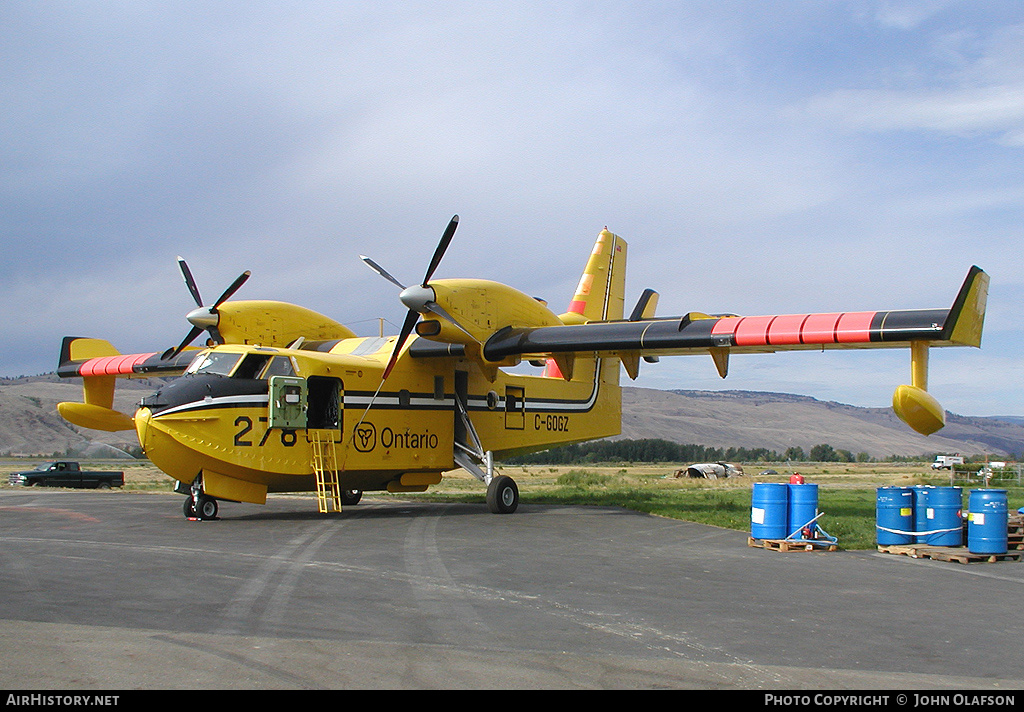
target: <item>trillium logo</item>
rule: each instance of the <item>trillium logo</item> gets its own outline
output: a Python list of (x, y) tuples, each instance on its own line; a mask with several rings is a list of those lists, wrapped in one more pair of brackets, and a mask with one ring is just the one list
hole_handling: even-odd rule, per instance
[(371, 423), (361, 423), (356, 428), (354, 434), (354, 444), (357, 451), (366, 453), (371, 451), (376, 447), (377, 439), (376, 427)]

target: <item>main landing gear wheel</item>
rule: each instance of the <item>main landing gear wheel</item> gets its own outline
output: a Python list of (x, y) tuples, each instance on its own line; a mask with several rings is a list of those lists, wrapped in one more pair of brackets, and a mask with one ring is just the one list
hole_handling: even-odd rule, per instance
[(511, 477), (501, 475), (492, 479), (488, 487), (486, 497), (489, 510), (493, 513), (500, 514), (509, 514), (516, 511), (519, 501), (519, 492), (516, 484)]
[(342, 506), (349, 506), (357, 504), (361, 500), (362, 492), (361, 490), (343, 490), (341, 493)]
[(198, 504), (194, 504), (194, 499), (190, 496), (186, 498), (183, 504), (183, 512), (185, 517), (191, 519), (196, 518), (202, 520), (211, 520), (217, 518), (218, 510), (218, 505), (216, 500), (211, 497), (204, 495), (200, 495)]

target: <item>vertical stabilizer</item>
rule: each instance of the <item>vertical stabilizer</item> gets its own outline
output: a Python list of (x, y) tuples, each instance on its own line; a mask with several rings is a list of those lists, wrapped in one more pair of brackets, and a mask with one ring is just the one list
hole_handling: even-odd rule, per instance
[[(606, 228), (600, 232), (566, 313), (558, 316), (564, 324), (572, 324), (623, 319), (624, 315), (627, 242)], [(571, 359), (561, 364), (549, 359), (544, 376), (560, 378), (574, 378), (574, 370)], [(616, 362), (614, 373), (618, 374), (618, 366)]]
[(625, 241), (605, 228), (598, 236), (592, 252), (567, 312), (560, 316), (563, 322), (569, 324), (622, 319), (624, 315), (625, 283), (625, 270), (627, 246)]

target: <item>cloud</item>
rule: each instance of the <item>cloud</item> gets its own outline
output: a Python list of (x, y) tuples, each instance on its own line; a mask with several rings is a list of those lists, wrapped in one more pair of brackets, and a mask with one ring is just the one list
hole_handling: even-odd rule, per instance
[(875, 20), (883, 27), (905, 30), (911, 30), (919, 28), (922, 24), (949, 8), (959, 4), (954, 0), (919, 0), (915, 1), (893, 2), (878, 2), (874, 16)]
[[(904, 131), (929, 131), (960, 137), (987, 136), (1006, 146), (1020, 146), (1024, 129), (1024, 83), (1021, 79), (1024, 61), (1024, 24), (1009, 24), (984, 31), (946, 28), (925, 35), (921, 52), (896, 62), (871, 86), (848, 87), (813, 95), (808, 102), (809, 112), (856, 131), (879, 132)], [(887, 5), (879, 15), (909, 17), (929, 15), (947, 7), (950, 3), (930, 3), (923, 6), (901, 6), (895, 14)], [(897, 26), (916, 27), (921, 21), (908, 19)]]
[[(245, 268), (254, 272), (239, 297), (293, 300), (376, 333), (378, 316), (400, 323), (404, 311), (392, 289), (357, 260), (367, 253), (405, 281), (416, 280), (452, 213), (463, 221), (437, 276), (481, 276), (506, 282), (558, 305), (568, 299), (596, 233), (606, 225), (630, 241), (630, 299), (649, 286), (660, 290), (662, 313), (696, 310), (752, 313), (946, 306), (970, 263), (993, 272), (992, 322), (1005, 324), (1007, 346), (1024, 340), (1009, 316), (1022, 265), (1017, 248), (1023, 187), (1018, 168), (1024, 121), (1020, 82), (1022, 13), (1015, 5), (981, 8), (972, 3), (837, 2), (767, 6), (738, 1), (684, 3), (251, 3), (7, 4), (0, 13), (2, 111), (0, 157), (0, 247), (17, 258), (0, 261), (0, 297), (5, 305), (0, 376), (51, 370), (61, 335), (103, 335), (125, 348), (163, 349), (181, 339), (190, 302), (173, 258), (186, 256), (205, 294), (216, 294)], [(852, 373), (836, 380), (824, 358), (742, 369), (801, 393), (800, 384), (853, 400), (864, 390)]]
[(1018, 84), (935, 90), (843, 90), (815, 100), (810, 105), (811, 110), (837, 120), (853, 130), (879, 132), (924, 130), (963, 136), (982, 134), (994, 135), (996, 140), (1008, 146), (1021, 146), (1021, 139), (1024, 134), (1024, 82)]

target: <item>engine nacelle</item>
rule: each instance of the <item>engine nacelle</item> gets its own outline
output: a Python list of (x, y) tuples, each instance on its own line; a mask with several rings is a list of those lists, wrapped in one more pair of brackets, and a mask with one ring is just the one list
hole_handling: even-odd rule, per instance
[(443, 319), (428, 318), (417, 327), (417, 333), (421, 336), (436, 341), (474, 345), (482, 344), (497, 331), (506, 327), (518, 328), (523, 327), (555, 326), (564, 323), (544, 303), (504, 284), (485, 280), (459, 279), (430, 281), (434, 294), (434, 301), (448, 313), (459, 325), (461, 330)]
[(330, 340), (356, 337), (352, 330), (337, 322), (312, 310), (289, 303), (260, 300), (227, 301), (218, 307), (213, 315), (213, 324), (225, 343), (254, 344), (284, 348), (301, 336), (308, 340)]

